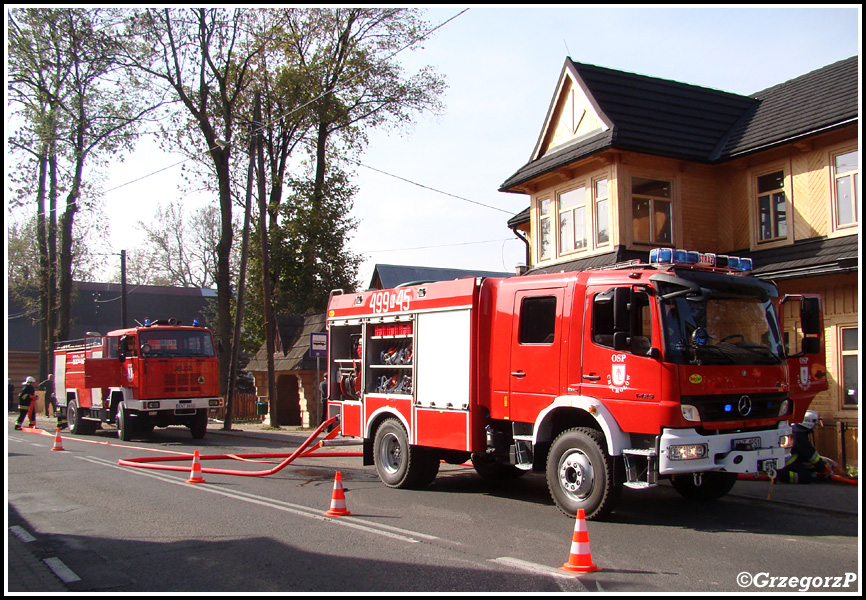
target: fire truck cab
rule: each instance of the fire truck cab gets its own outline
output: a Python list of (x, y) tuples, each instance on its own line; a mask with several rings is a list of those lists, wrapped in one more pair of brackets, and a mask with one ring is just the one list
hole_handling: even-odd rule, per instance
[(802, 333), (788, 349), (778, 315), (779, 295), (775, 285), (750, 276), (750, 262), (732, 257), (664, 249), (651, 252), (651, 264), (627, 264), (604, 270), (483, 279), (465, 279), (353, 294), (333, 294), (329, 304), (329, 416), (340, 416), (342, 435), (363, 438), (365, 464), (375, 464), (381, 480), (390, 487), (424, 487), (436, 477), (441, 461), (459, 464), (469, 459), (481, 476), (501, 478), (532, 472), (545, 473), (552, 498), (562, 511), (573, 517), (581, 507), (590, 520), (612, 511), (623, 488), (646, 489), (669, 477), (677, 490), (688, 498), (715, 499), (729, 492), (739, 473), (771, 472), (783, 466), (791, 443), (789, 422), (799, 422), (816, 392), (826, 388), (819, 299), (800, 296)]
[(120, 439), (128, 440), (135, 434), (149, 433), (156, 426), (183, 425), (189, 427), (193, 437), (199, 439), (205, 436), (209, 411), (224, 405), (219, 395), (218, 364), (211, 332), (204, 327), (179, 325), (175, 320), (146, 322), (144, 326), (114, 331), (107, 334), (88, 333), (84, 339), (59, 342), (55, 350), (55, 381), (58, 409), (65, 410), (70, 430), (76, 434), (91, 434), (103, 423), (115, 424)]

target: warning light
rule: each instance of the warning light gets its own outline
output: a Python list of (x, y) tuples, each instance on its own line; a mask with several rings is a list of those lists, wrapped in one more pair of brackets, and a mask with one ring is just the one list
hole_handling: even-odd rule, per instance
[(744, 273), (751, 271), (753, 267), (752, 259), (748, 258), (685, 250), (668, 248), (655, 248), (650, 251), (649, 263), (657, 265), (666, 265), (687, 266), (697, 268), (723, 270)]

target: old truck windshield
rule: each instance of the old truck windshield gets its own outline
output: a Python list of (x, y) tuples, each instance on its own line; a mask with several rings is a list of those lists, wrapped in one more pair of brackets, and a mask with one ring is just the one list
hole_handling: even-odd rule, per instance
[(151, 357), (214, 357), (214, 348), (210, 333), (205, 331), (179, 330), (154, 330), (141, 332), (139, 337), (143, 355)]
[(783, 348), (774, 309), (765, 288), (757, 286), (738, 286), (727, 282), (724, 286), (708, 287), (708, 281), (699, 281), (697, 289), (693, 286), (688, 293), (678, 294), (675, 285), (660, 283), (660, 304), (665, 342), (665, 358), (669, 363), (714, 365), (777, 365), (783, 363)]

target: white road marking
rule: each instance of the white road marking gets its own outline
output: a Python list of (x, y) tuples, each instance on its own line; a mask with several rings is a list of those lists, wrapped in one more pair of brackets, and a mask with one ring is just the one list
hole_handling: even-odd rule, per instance
[(17, 537), (23, 542), (27, 543), (32, 542), (36, 540), (30, 533), (21, 527), (16, 525), (17, 526), (10, 526), (8, 530)]
[(82, 580), (58, 558), (54, 557), (51, 557), (44, 559), (45, 564), (65, 583), (69, 583)]
[(325, 516), (323, 509), (316, 509), (239, 491), (228, 491), (201, 484), (192, 485), (174, 477), (121, 466), (109, 460), (93, 457), (75, 457), (89, 462), (118, 469), (128, 473), (154, 478), (167, 483), (185, 486), (189, 488), (219, 495), (291, 513), (300, 516), (328, 522), (409, 543), (418, 543), (420, 538), (430, 541), (442, 539), (435, 536), (402, 529), (351, 517), (340, 517), (336, 518)]

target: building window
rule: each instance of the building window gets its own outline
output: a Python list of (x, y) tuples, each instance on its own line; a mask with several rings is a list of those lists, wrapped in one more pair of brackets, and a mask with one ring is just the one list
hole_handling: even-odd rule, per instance
[(858, 220), (856, 204), (858, 195), (859, 180), (858, 151), (855, 151), (833, 156), (834, 198), (836, 228), (857, 224)]
[(843, 327), (841, 330), (841, 357), (842, 407), (845, 408), (858, 408), (858, 403), (859, 378), (857, 367), (859, 352), (858, 331), (858, 327)]
[(787, 238), (787, 197), (785, 191), (785, 178), (783, 170), (757, 177), (758, 209), (758, 224), (759, 242), (764, 242)]
[(583, 250), (587, 248), (586, 205), (586, 187), (581, 187), (559, 194), (560, 236), (560, 253), (564, 254), (576, 250)]
[(608, 181), (607, 179), (602, 179), (594, 182), (594, 195), (596, 211), (596, 225), (595, 229), (597, 246), (605, 245), (610, 242), (610, 227)]
[(539, 223), (539, 252), (540, 260), (545, 260), (552, 257), (551, 231), (550, 220), (551, 200), (548, 198), (539, 201), (540, 210)]
[(672, 204), (671, 183), (667, 181), (649, 179), (635, 176), (632, 181), (632, 212), (634, 241), (638, 243), (673, 245), (672, 216)]

